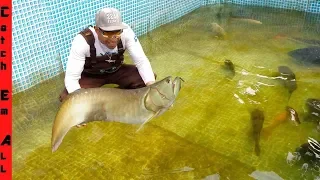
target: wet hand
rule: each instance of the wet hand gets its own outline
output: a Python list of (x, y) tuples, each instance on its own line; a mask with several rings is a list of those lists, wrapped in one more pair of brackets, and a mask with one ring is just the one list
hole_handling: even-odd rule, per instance
[(156, 82), (154, 81), (150, 81), (146, 83), (146, 86), (148, 86)]

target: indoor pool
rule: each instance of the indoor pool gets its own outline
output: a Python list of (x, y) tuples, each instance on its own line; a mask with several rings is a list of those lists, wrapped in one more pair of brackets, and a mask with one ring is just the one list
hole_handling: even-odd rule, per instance
[[(320, 179), (320, 169), (317, 164), (312, 164), (291, 156), (299, 146), (307, 142), (308, 137), (320, 140), (317, 119), (309, 117), (305, 102), (310, 98), (320, 99), (320, 62), (307, 59), (300, 59), (290, 53), (298, 49), (320, 47), (320, 30), (319, 15), (289, 10), (261, 7), (222, 4), (202, 6), (176, 20), (161, 26), (138, 38), (141, 43), (159, 80), (168, 76), (181, 76), (184, 80), (180, 93), (172, 108), (159, 117), (153, 119), (144, 126), (142, 130), (136, 133), (138, 126), (114, 122), (93, 122), (84, 127), (72, 128), (65, 137), (57, 152), (51, 153), (51, 136), (52, 124), (60, 105), (58, 97), (63, 87), (63, 68), (60, 75), (13, 96), (13, 179), (20, 179), (118, 179), (171, 179), (176, 180), (199, 179), (253, 179), (251, 172), (264, 172), (265, 176), (274, 177), (278, 176), (284, 179)], [(260, 154), (256, 151), (251, 114), (256, 110), (263, 114), (262, 129), (260, 135)], [(300, 124), (281, 117), (288, 105), (299, 114)], [(288, 79), (284, 79), (281, 70), (288, 68), (294, 75), (294, 88), (287, 84)], [(56, 64), (61, 64), (61, 59), (57, 53)], [(132, 63), (127, 53), (125, 62)], [(43, 76), (40, 72), (33, 76)]]

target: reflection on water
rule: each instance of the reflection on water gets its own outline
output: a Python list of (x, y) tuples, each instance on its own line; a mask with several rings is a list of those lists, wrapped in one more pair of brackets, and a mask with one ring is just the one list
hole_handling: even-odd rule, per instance
[[(272, 175), (276, 174), (285, 179), (309, 179), (320, 175), (316, 167), (306, 168), (305, 162), (288, 163), (287, 158), (302, 144), (306, 143), (309, 137), (319, 140), (319, 133), (316, 128), (317, 123), (308, 119), (305, 104), (308, 98), (320, 99), (320, 66), (304, 66), (296, 62), (288, 53), (293, 50), (310, 46), (310, 41), (293, 41), (292, 38), (301, 38), (319, 40), (318, 22), (315, 16), (298, 12), (270, 9), (234, 6), (205, 6), (169, 24), (164, 25), (140, 38), (142, 44), (159, 79), (170, 75), (182, 77), (185, 81), (178, 98), (172, 109), (147, 124), (141, 132), (135, 133), (138, 126), (116, 123), (93, 122), (82, 128), (73, 128), (66, 136), (63, 143), (57, 152), (51, 153), (50, 143), (52, 122), (59, 106), (58, 95), (62, 89), (63, 77), (61, 76), (25, 92), (14, 96), (14, 148), (14, 179), (74, 179), (200, 179), (208, 177), (221, 177), (221, 179), (250, 179), (249, 175), (256, 170), (270, 172), (262, 175)], [(252, 136), (252, 126), (249, 112), (259, 108), (264, 114), (263, 127), (276, 126), (267, 138), (260, 138), (260, 156), (255, 155), (255, 143)], [(294, 73), (297, 87), (291, 93), (283, 83), (285, 79), (278, 71), (279, 66), (286, 66)], [(301, 123), (297, 126), (288, 120), (285, 112), (288, 105), (299, 114)], [(225, 68), (225, 60), (231, 60), (233, 67)], [(256, 171), (255, 176), (260, 174)]]

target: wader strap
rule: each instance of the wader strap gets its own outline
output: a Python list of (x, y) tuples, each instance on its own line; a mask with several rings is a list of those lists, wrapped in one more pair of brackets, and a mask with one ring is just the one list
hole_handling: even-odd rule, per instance
[(90, 47), (90, 55), (91, 61), (89, 61), (90, 65), (93, 64), (95, 64), (97, 62), (96, 59), (96, 49), (94, 45), (95, 41), (94, 35), (93, 35), (92, 31), (88, 28), (87, 28), (80, 32), (80, 33), (85, 39), (87, 43)]
[(124, 50), (122, 42), (121, 38), (117, 45), (118, 49), (119, 58), (121, 61), (121, 65), (123, 63), (124, 59), (124, 55), (123, 55), (125, 50)]

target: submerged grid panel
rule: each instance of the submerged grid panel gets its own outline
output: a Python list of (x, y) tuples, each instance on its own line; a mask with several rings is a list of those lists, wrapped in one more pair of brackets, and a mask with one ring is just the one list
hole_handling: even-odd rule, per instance
[(62, 72), (65, 65), (73, 37), (81, 30), (89, 25), (93, 25), (95, 12), (99, 9), (107, 6), (118, 8), (122, 13), (124, 22), (128, 23), (133, 29), (138, 36), (152, 30), (157, 27), (177, 19), (202, 5), (224, 3), (229, 3), (245, 5), (252, 5), (291, 9), (316, 13), (320, 13), (320, 2), (315, 0), (196, 0), (192, 1), (186, 0), (168, 0), (164, 1), (150, 0), (110, 0), (106, 1), (98, 0), (97, 1), (85, 0), (78, 1), (68, 0), (61, 1), (57, 0), (13, 0), (13, 63), (13, 93), (18, 93), (31, 87)]
[(308, 12), (315, 13), (320, 13), (320, 1), (316, 1), (318, 2), (311, 2), (306, 11)]
[(13, 68), (13, 83), (15, 91), (21, 91), (37, 83), (42, 79), (49, 78), (48, 74), (40, 77), (38, 73), (46, 70), (49, 72), (55, 72), (51, 68), (52, 61), (50, 61), (54, 56), (54, 51), (51, 51), (54, 43), (51, 28), (48, 10), (44, 4), (37, 0), (22, 0), (18, 1), (13, 1), (13, 60), (12, 64)]

